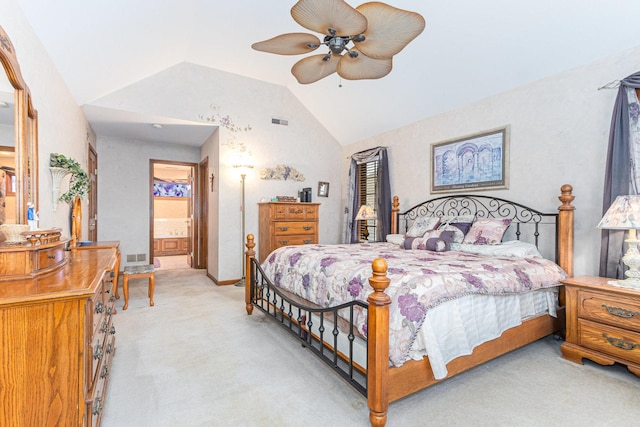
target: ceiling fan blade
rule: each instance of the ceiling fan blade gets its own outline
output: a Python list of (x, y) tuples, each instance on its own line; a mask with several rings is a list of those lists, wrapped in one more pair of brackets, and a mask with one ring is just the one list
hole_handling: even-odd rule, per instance
[(324, 54), (320, 54), (318, 55), (314, 55), (304, 58), (299, 61), (292, 67), (291, 71), (300, 84), (306, 84), (313, 83), (335, 72), (340, 58), (340, 55), (332, 55), (329, 61), (322, 61), (328, 55)]
[(291, 8), (291, 14), (294, 20), (302, 26), (308, 29), (322, 34), (327, 35), (330, 28), (336, 30), (338, 36), (352, 36), (361, 34), (367, 29), (367, 19), (359, 12), (343, 0), (300, 0)]
[(318, 37), (314, 35), (306, 33), (286, 33), (264, 41), (253, 43), (251, 47), (255, 50), (282, 55), (291, 55), (307, 53), (316, 49), (320, 45), (320, 41)]
[(359, 5), (356, 9), (368, 19), (368, 27), (364, 34), (366, 38), (363, 42), (353, 42), (362, 53), (372, 58), (389, 58), (398, 53), (425, 29), (425, 20), (420, 14), (404, 10), (379, 2), (372, 2)]
[[(380, 59), (371, 58), (361, 53), (355, 58), (353, 58), (347, 54), (343, 55), (337, 65), (337, 73), (343, 78), (349, 80), (372, 79), (377, 79), (386, 76), (392, 69), (392, 58)], [(350, 49), (353, 51), (357, 49)]]

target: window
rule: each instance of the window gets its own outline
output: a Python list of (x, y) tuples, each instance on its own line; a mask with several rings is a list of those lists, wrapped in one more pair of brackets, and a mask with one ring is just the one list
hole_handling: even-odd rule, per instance
[[(377, 212), (376, 201), (378, 186), (378, 176), (379, 158), (377, 157), (372, 160), (357, 165), (357, 180), (359, 199), (358, 206), (367, 205), (373, 207)], [(368, 234), (368, 241), (372, 242), (376, 240), (376, 220), (368, 220), (366, 221), (358, 221), (358, 232), (359, 240), (367, 240), (364, 235)]]

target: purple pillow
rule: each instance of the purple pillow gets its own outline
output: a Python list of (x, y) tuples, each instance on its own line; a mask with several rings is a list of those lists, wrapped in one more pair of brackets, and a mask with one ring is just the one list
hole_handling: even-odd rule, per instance
[(427, 250), (437, 252), (449, 251), (454, 238), (454, 231), (443, 231), (433, 230), (425, 233), (425, 235), (421, 237), (407, 237), (404, 242), (403, 249), (410, 249)]

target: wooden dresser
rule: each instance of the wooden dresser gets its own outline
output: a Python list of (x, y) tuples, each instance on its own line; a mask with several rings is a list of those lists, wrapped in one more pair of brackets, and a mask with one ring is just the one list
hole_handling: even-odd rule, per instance
[(616, 362), (626, 365), (635, 375), (640, 376), (640, 291), (614, 286), (607, 283), (610, 279), (598, 277), (584, 276), (564, 280), (566, 300), (566, 321), (567, 331), (566, 340), (561, 346), (561, 351), (564, 358), (582, 364), (582, 359), (586, 358), (603, 365), (611, 365)]
[(259, 262), (263, 262), (270, 252), (282, 246), (318, 243), (319, 203), (273, 202), (259, 203), (259, 251), (258, 256)]
[(88, 250), (64, 252), (66, 262), (58, 269), (27, 279), (0, 281), (0, 426), (96, 426), (100, 423), (111, 362), (115, 349), (115, 331), (112, 321), (115, 301), (112, 280), (117, 258), (115, 249)]

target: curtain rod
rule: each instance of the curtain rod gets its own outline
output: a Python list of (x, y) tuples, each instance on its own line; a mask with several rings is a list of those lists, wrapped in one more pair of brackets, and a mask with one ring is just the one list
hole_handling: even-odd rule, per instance
[(621, 80), (614, 80), (602, 86), (597, 88), (597, 90), (610, 89), (615, 89), (619, 88), (621, 82), (619, 81)]
[(358, 152), (353, 153), (345, 158), (350, 159), (351, 159), (352, 156), (358, 154), (368, 151), (380, 148), (384, 148), (385, 149), (390, 148), (387, 146), (376, 146), (378, 147), (374, 147), (362, 150)]

